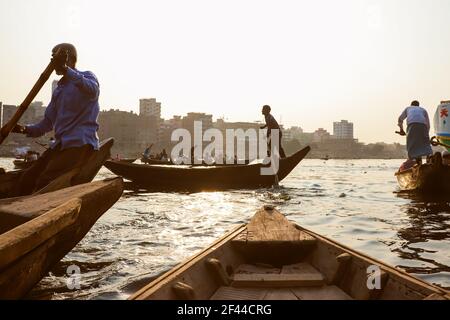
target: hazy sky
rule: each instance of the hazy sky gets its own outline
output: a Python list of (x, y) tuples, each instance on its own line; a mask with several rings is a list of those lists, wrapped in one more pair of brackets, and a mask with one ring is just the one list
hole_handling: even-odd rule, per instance
[[(364, 142), (405, 141), (395, 134), (397, 117), (412, 99), (417, 99), (428, 109), (431, 119), (440, 100), (450, 98), (450, 26), (448, 22), (450, 0), (397, 0), (375, 1), (352, 0), (266, 1), (233, 0), (183, 1), (112, 1), (0, 0), (0, 101), (15, 105), (21, 102), (49, 61), (51, 49), (58, 42), (72, 42), (78, 49), (79, 58), (78, 69), (94, 71), (101, 83), (101, 109), (115, 108), (138, 111), (139, 97), (156, 97), (162, 104), (163, 117), (195, 111), (212, 113), (215, 118), (223, 116), (230, 121), (246, 121), (263, 120), (259, 108), (264, 104), (271, 104), (274, 114), (285, 126), (298, 125), (311, 132), (321, 126), (332, 132), (332, 121), (346, 119), (355, 122), (355, 136)], [(50, 81), (38, 96), (38, 100), (49, 103)]]

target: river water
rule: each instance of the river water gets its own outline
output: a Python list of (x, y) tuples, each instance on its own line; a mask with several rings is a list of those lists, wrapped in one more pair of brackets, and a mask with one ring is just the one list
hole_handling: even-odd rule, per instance
[[(399, 267), (427, 281), (450, 289), (450, 199), (423, 199), (399, 192), (394, 174), (402, 160), (318, 160), (306, 159), (282, 182), (280, 189), (241, 190), (221, 192), (185, 193), (152, 193), (145, 191), (125, 191), (122, 197), (108, 212), (104, 214), (87, 235), (30, 293), (29, 299), (124, 299), (155, 277), (204, 248), (237, 224), (245, 223), (263, 204), (273, 204), (290, 219), (301, 225), (394, 266)], [(77, 265), (81, 270), (80, 289), (69, 290), (67, 284), (67, 267)], [(102, 179), (113, 175), (103, 167), (95, 179)], [(12, 159), (0, 159), (0, 167), (11, 169)]]

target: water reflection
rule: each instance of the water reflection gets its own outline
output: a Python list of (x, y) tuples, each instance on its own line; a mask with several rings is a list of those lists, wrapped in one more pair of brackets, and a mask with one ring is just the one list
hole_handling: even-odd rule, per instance
[[(403, 240), (402, 244), (394, 250), (404, 262), (400, 267), (411, 273), (429, 275), (438, 275), (438, 277), (450, 277), (450, 256), (447, 251), (450, 246), (450, 202), (447, 196), (440, 196), (422, 195), (417, 193), (407, 192), (398, 192), (397, 197), (410, 200), (409, 202), (401, 206), (408, 218), (409, 223), (399, 228), (397, 234), (399, 238)], [(408, 259), (411, 263), (407, 263)]]

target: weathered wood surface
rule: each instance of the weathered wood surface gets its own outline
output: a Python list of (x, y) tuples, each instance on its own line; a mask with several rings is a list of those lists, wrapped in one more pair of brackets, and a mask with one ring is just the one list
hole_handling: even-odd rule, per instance
[(268, 290), (264, 288), (238, 288), (221, 286), (211, 297), (210, 300), (263, 300), (267, 294)]
[(259, 210), (253, 217), (248, 224), (245, 231), (240, 234), (232, 241), (237, 244), (242, 243), (242, 244), (273, 243), (280, 243), (289, 242), (293, 244), (315, 244), (315, 238), (306, 233), (299, 230), (290, 222), (286, 218), (285, 216), (271, 206), (265, 206), (264, 208)]
[(1, 235), (0, 236), (0, 270), (21, 256), (27, 253), (41, 244), (62, 230), (76, 221), (81, 207), (81, 199), (73, 199), (58, 207), (49, 211), (46, 213)]
[[(0, 235), (0, 242), (5, 258), (0, 264), (0, 299), (17, 299), (22, 297), (59, 261), (83, 238), (100, 216), (110, 208), (120, 197), (123, 191), (123, 182), (120, 177), (68, 188), (41, 195), (18, 198), (0, 200), (0, 221), (9, 223), (10, 230)], [(17, 222), (10, 217), (19, 217), (24, 221), (17, 226), (11, 225), (11, 221)]]
[(336, 286), (324, 286), (320, 287), (313, 287), (303, 288), (305, 287), (293, 288), (291, 289), (294, 294), (301, 300), (352, 300), (352, 298), (342, 290)]

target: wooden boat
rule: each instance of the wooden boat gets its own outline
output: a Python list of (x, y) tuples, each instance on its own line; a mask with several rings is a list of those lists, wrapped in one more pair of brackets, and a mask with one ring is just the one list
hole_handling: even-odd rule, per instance
[(207, 248), (150, 283), (129, 298), (139, 300), (164, 300), (174, 299), (193, 300), (197, 299), (206, 300), (347, 300), (353, 299), (414, 300), (427, 299), (450, 300), (450, 292), (412, 276), (401, 270), (385, 264), (311, 231), (289, 222), (284, 216), (272, 207), (267, 206), (258, 212), (247, 225), (239, 226)]
[[(110, 156), (110, 151), (114, 143), (114, 139), (110, 138), (101, 142), (100, 145), (99, 151), (93, 153), (91, 156), (82, 167), (81, 171), (77, 169), (55, 180), (48, 186), (41, 191), (44, 192), (52, 191), (73, 185), (84, 183), (92, 181), (104, 163)], [(21, 169), (16, 171), (12, 171), (0, 174), (0, 199), (8, 197), (14, 196), (13, 191), (20, 178), (23, 171)]]
[(162, 160), (147, 158), (142, 157), (140, 160), (142, 163), (147, 164), (154, 165), (152, 164), (161, 165), (173, 165), (172, 161), (170, 160)]
[(34, 161), (28, 161), (17, 159), (13, 161), (15, 169), (26, 169), (32, 166), (32, 165)]
[[(173, 160), (165, 160), (149, 159), (141, 158), (141, 162), (145, 164), (154, 165), (177, 165), (171, 161)], [(243, 160), (242, 163), (237, 164), (229, 164), (225, 163), (221, 164), (209, 164), (205, 162), (201, 164), (192, 164), (189, 166), (222, 166), (239, 165), (243, 165), (248, 164), (251, 162), (248, 160)]]
[[(108, 161), (104, 164), (110, 171), (131, 181), (140, 186), (160, 190), (174, 189), (193, 190), (216, 190), (246, 188), (271, 187), (277, 178), (273, 175), (261, 175), (261, 168), (266, 167), (262, 163), (243, 165), (211, 166), (177, 166), (157, 165), (132, 164), (114, 161)], [(310, 151), (310, 147), (306, 147), (289, 157), (280, 159), (279, 168), (277, 175), (279, 181), (285, 178)]]
[(119, 161), (128, 163), (132, 163), (136, 161), (138, 159), (136, 158), (121, 158), (119, 159), (110, 159), (113, 161)]
[(0, 200), (0, 299), (17, 299), (22, 297), (59, 261), (83, 238), (100, 216), (108, 210), (121, 196), (123, 189), (123, 182), (121, 178), (112, 179), (83, 184), (48, 193), (22, 197)]
[(407, 170), (401, 171), (395, 173), (401, 190), (406, 191), (417, 191), (423, 193), (427, 193), (450, 194), (450, 165), (443, 163), (441, 154), (438, 152), (431, 158), (429, 163), (418, 165), (417, 164)]

